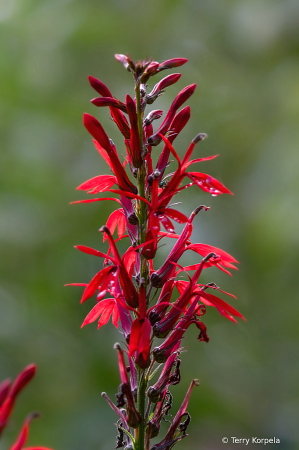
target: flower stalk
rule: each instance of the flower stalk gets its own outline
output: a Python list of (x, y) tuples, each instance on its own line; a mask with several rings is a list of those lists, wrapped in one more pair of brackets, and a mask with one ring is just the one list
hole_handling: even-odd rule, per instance
[[(199, 283), (201, 272), (213, 266), (227, 273), (236, 266), (237, 261), (227, 253), (211, 245), (192, 243), (191, 237), (196, 215), (201, 209), (206, 211), (210, 208), (203, 205), (196, 207), (189, 218), (170, 204), (174, 196), (182, 190), (195, 186), (206, 195), (232, 194), (223, 184), (206, 173), (188, 170), (191, 165), (214, 159), (217, 155), (190, 160), (197, 144), (208, 136), (200, 132), (191, 142), (182, 160), (172, 145), (178, 134), (182, 132), (190, 117), (190, 107), (186, 106), (179, 110), (195, 91), (196, 85), (192, 84), (181, 90), (172, 103), (160, 127), (154, 132), (153, 121), (164, 115), (160, 109), (149, 111), (144, 119), (145, 110), (157, 100), (167, 87), (176, 83), (182, 74), (169, 75), (157, 82), (148, 95), (145, 91), (153, 76), (157, 76), (161, 71), (181, 66), (188, 61), (183, 58), (175, 58), (160, 63), (150, 60), (135, 62), (127, 55), (114, 55), (117, 59), (134, 78), (134, 99), (127, 95), (124, 103), (114, 97), (104, 83), (93, 77), (89, 77), (90, 84), (101, 96), (91, 101), (97, 107), (109, 107), (112, 119), (123, 136), (126, 150), (125, 161), (121, 160), (116, 148), (98, 120), (88, 114), (84, 114), (84, 125), (93, 137), (96, 148), (110, 168), (112, 175), (100, 175), (81, 184), (78, 188), (92, 195), (106, 193), (108, 197), (89, 198), (75, 203), (86, 203), (111, 200), (117, 203), (118, 209), (112, 213), (100, 230), (109, 243), (109, 249), (106, 253), (80, 245), (77, 249), (101, 259), (104, 265), (89, 283), (79, 283), (84, 289), (81, 302), (97, 296), (96, 304), (84, 320), (82, 327), (98, 320), (98, 329), (106, 324), (111, 316), (114, 325), (124, 335), (125, 347), (117, 346), (121, 382), (117, 395), (117, 405), (103, 392), (103, 396), (118, 416), (116, 448), (139, 450), (170, 450), (178, 442), (187, 436), (186, 431), (191, 419), (187, 407), (192, 388), (199, 383), (193, 379), (185, 398), (163, 439), (151, 447), (151, 439), (159, 434), (161, 421), (167, 415), (172, 405), (172, 395), (169, 389), (181, 381), (179, 356), (181, 343), (187, 329), (193, 324), (200, 330), (198, 341), (210, 341), (202, 319), (208, 307), (214, 307), (225, 317), (235, 323), (235, 317), (244, 318), (240, 313), (221, 298), (207, 291), (211, 289), (230, 295), (220, 290), (214, 282), (207, 285)], [(161, 267), (157, 267), (155, 258), (159, 242), (164, 239), (169, 239), (175, 244)], [(181, 266), (178, 261), (188, 249), (199, 255), (199, 261), (191, 266)], [(117, 246), (117, 240), (129, 238), (127, 251), (120, 256)], [(156, 361), (164, 366), (156, 382), (150, 387), (151, 380), (156, 371)], [(176, 234), (174, 223), (184, 224), (181, 234)], [(152, 151), (158, 152), (157, 166), (153, 166)], [(167, 174), (171, 159), (175, 161), (177, 167)], [(117, 229), (118, 239), (112, 237)], [(159, 153), (159, 143), (164, 146)]]

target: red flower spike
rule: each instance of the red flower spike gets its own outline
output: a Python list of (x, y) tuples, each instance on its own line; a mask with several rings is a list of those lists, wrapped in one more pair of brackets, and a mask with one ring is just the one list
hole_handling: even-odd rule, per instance
[[(172, 144), (190, 118), (190, 106), (181, 108), (195, 90), (196, 84), (188, 86), (177, 95), (165, 116), (161, 110), (145, 111), (168, 86), (177, 82), (181, 74), (172, 74), (162, 79), (147, 93), (147, 80), (162, 70), (180, 66), (188, 60), (181, 58), (175, 58), (159, 63), (152, 60), (134, 61), (127, 55), (117, 54), (116, 58), (132, 74), (135, 81), (135, 99), (127, 94), (125, 103), (112, 96), (110, 90), (99, 80), (89, 76), (90, 84), (100, 95), (91, 102), (97, 106), (108, 106), (112, 117), (124, 137), (124, 160), (120, 159), (115, 146), (97, 120), (88, 114), (84, 115), (84, 124), (95, 140), (95, 146), (110, 168), (113, 174), (96, 176), (81, 184), (78, 188), (92, 194), (103, 192), (118, 194), (120, 198), (98, 198), (78, 201), (84, 203), (114, 199), (119, 205), (109, 216), (105, 226), (100, 229), (104, 238), (109, 240), (109, 249), (106, 254), (84, 246), (78, 246), (79, 251), (104, 258), (103, 269), (98, 272), (89, 284), (76, 283), (85, 287), (82, 302), (97, 293), (97, 303), (85, 318), (82, 327), (97, 320), (100, 328), (111, 319), (116, 328), (120, 320), (120, 330), (128, 346), (128, 355), (130, 367), (126, 367), (124, 351), (117, 345), (121, 382), (117, 396), (117, 405), (113, 404), (105, 393), (102, 394), (119, 417), (117, 447), (134, 446), (150, 450), (150, 439), (158, 435), (161, 421), (171, 407), (172, 399), (168, 386), (179, 382), (180, 377), (178, 353), (186, 331), (193, 323), (197, 328), (197, 340), (209, 342), (205, 324), (201, 320), (209, 306), (213, 306), (226, 318), (234, 322), (239, 318), (245, 319), (237, 310), (216, 295), (210, 293), (209, 289), (220, 290), (214, 283), (201, 284), (199, 278), (203, 270), (214, 266), (229, 274), (230, 269), (236, 269), (236, 260), (229, 254), (217, 248), (204, 244), (191, 242), (194, 216), (202, 209), (207, 210), (205, 206), (198, 207), (189, 218), (174, 206), (173, 197), (181, 191), (195, 185), (213, 196), (231, 193), (221, 182), (207, 174), (189, 169), (192, 164), (213, 160), (217, 155), (197, 158), (192, 156), (196, 144), (208, 136), (202, 132), (195, 136), (181, 160)], [(164, 439), (158, 444), (152, 446), (151, 450), (169, 450), (185, 436), (190, 417), (186, 410), (191, 391), (197, 382), (193, 380), (185, 398)], [(147, 390), (149, 402), (157, 402), (152, 415), (142, 407), (145, 401), (145, 386), (154, 373), (153, 366), (154, 361), (166, 363), (157, 382)], [(158, 245), (164, 236), (176, 240), (161, 268), (157, 268), (154, 260)], [(187, 249), (201, 255), (200, 261), (185, 267), (178, 261)], [(156, 156), (157, 166), (153, 166), (152, 147), (158, 144), (163, 139), (163, 150)], [(131, 239), (121, 258), (116, 242), (126, 237)], [(8, 383), (0, 391), (4, 404), (10, 391)], [(157, 131), (153, 132), (153, 120), (165, 117)], [(130, 427), (140, 429), (135, 434), (135, 441), (122, 431), (131, 432)], [(153, 337), (164, 338), (159, 347), (152, 348)], [(180, 236), (175, 230), (176, 223), (185, 224)], [(174, 159), (175, 168), (164, 174)], [(117, 229), (118, 239), (113, 239), (112, 235)], [(141, 406), (140, 413), (136, 409), (137, 400)], [(125, 406), (126, 416), (118, 409)], [(137, 180), (135, 188), (133, 177)]]

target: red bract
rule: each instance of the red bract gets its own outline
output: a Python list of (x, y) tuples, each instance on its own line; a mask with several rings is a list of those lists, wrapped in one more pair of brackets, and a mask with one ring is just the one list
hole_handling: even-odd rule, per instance
[[(109, 247), (106, 253), (82, 245), (77, 247), (82, 252), (102, 258), (103, 263), (89, 283), (74, 283), (84, 287), (82, 302), (97, 294), (97, 302), (84, 320), (82, 327), (97, 320), (99, 328), (108, 322), (111, 316), (113, 324), (123, 334), (130, 365), (125, 367), (125, 352), (117, 344), (121, 381), (116, 406), (104, 392), (104, 397), (119, 417), (118, 427), (117, 448), (124, 446), (149, 450), (151, 438), (158, 434), (161, 420), (171, 407), (171, 395), (168, 387), (180, 382), (180, 345), (186, 331), (191, 325), (196, 325), (198, 341), (209, 342), (207, 330), (202, 318), (209, 306), (213, 306), (226, 318), (235, 322), (235, 317), (244, 319), (241, 313), (216, 295), (210, 293), (210, 289), (218, 290), (233, 297), (220, 289), (213, 283), (205, 284), (199, 283), (202, 271), (214, 266), (230, 274), (229, 269), (235, 269), (236, 259), (223, 250), (206, 244), (192, 242), (192, 233), (196, 215), (202, 210), (206, 211), (210, 208), (203, 205), (196, 208), (189, 217), (183, 213), (177, 203), (173, 203), (173, 198), (183, 190), (194, 186), (213, 196), (232, 193), (219, 180), (203, 172), (189, 169), (192, 165), (213, 160), (217, 155), (191, 158), (197, 144), (208, 136), (201, 132), (193, 139), (181, 158), (172, 145), (190, 119), (190, 106), (181, 107), (195, 91), (195, 84), (183, 88), (173, 101), (161, 125), (154, 129), (154, 121), (163, 116), (163, 111), (159, 109), (147, 110), (164, 92), (167, 87), (180, 81), (181, 74), (175, 73), (161, 79), (147, 92), (151, 79), (163, 70), (181, 66), (188, 61), (183, 58), (173, 58), (160, 63), (152, 60), (134, 61), (127, 55), (117, 54), (116, 58), (134, 77), (134, 91), (121, 100), (113, 96), (105, 84), (96, 78), (89, 77), (90, 85), (101, 95), (91, 101), (96, 106), (108, 106), (113, 119), (124, 138), (124, 148), (118, 152), (113, 142), (107, 135), (99, 121), (89, 114), (84, 114), (84, 125), (93, 137), (96, 148), (113, 174), (95, 176), (77, 188), (91, 194), (110, 193), (111, 197), (103, 197), (81, 200), (72, 203), (85, 203), (112, 200), (118, 203), (117, 208), (103, 222), (107, 224), (100, 228), (104, 241), (108, 241)], [(195, 384), (193, 380), (182, 405), (174, 419), (164, 439), (150, 450), (169, 450), (177, 442), (185, 436), (190, 417), (186, 410), (191, 391)], [(156, 266), (155, 257), (162, 240), (167, 238), (174, 244), (160, 267)], [(166, 363), (157, 382), (152, 386), (148, 387), (155, 361)], [(180, 263), (180, 259), (188, 249), (198, 255), (198, 261), (184, 268)], [(175, 232), (176, 223), (184, 225), (180, 235)], [(154, 336), (164, 340), (153, 349)], [(151, 402), (156, 404), (151, 419), (149, 415)], [(124, 242), (129, 242), (122, 254), (118, 250)], [(137, 428), (134, 442), (131, 428)], [(146, 411), (145, 404), (146, 392), (149, 403)], [(117, 228), (118, 239), (111, 237)], [(126, 406), (126, 418), (120, 408)], [(159, 142), (164, 144), (157, 155)], [(156, 166), (151, 154), (155, 153)]]

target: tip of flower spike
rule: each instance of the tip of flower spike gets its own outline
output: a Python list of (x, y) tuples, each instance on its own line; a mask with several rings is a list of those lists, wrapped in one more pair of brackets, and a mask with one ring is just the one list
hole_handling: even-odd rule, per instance
[(199, 133), (199, 134), (194, 137), (196, 138), (193, 138), (192, 143), (196, 144), (197, 143), (200, 141), (204, 140), (204, 139), (208, 138), (208, 135), (205, 133)]
[(193, 383), (195, 386), (199, 386), (200, 384), (200, 380), (198, 379), (193, 379)]
[(107, 394), (106, 392), (102, 392), (101, 395), (103, 398), (106, 398)]

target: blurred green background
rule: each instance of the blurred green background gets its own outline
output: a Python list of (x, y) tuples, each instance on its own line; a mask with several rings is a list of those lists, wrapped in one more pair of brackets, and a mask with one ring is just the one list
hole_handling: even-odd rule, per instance
[[(113, 398), (119, 383), (116, 355), (112, 349), (113, 343), (121, 337), (111, 324), (97, 331), (96, 324), (80, 329), (83, 319), (94, 303), (93, 299), (80, 306), (82, 288), (62, 287), (68, 282), (88, 282), (99, 268), (99, 260), (75, 251), (73, 245), (82, 244), (106, 250), (98, 230), (113, 209), (113, 204), (69, 205), (70, 201), (86, 197), (74, 188), (87, 179), (107, 170), (82, 123), (82, 112), (95, 114), (116, 144), (120, 153), (124, 153), (122, 138), (110, 120), (108, 109), (97, 109), (88, 102), (95, 95), (87, 81), (88, 74), (98, 77), (108, 85), (113, 94), (123, 100), (127, 92), (133, 94), (131, 77), (113, 57), (114, 53), (129, 53), (133, 59), (153, 58), (160, 61), (174, 57), (186, 57), (190, 62), (181, 68), (182, 78), (156, 101), (154, 107), (166, 111), (176, 94), (186, 85), (196, 82), (198, 87), (189, 102), (192, 110), (191, 119), (174, 146), (181, 156), (197, 132), (207, 132), (210, 138), (196, 147), (196, 157), (220, 153), (220, 157), (197, 168), (218, 178), (236, 194), (213, 198), (196, 188), (183, 192), (181, 210), (189, 214), (198, 204), (210, 205), (211, 210), (196, 217), (193, 241), (217, 246), (233, 254), (242, 263), (233, 278), (213, 269), (205, 273), (204, 281), (215, 281), (221, 288), (237, 295), (239, 300), (230, 302), (247, 317), (247, 322), (234, 325), (209, 308), (205, 321), (211, 339), (208, 344), (196, 341), (197, 331), (191, 327), (183, 344), (190, 346), (182, 358), (182, 382), (172, 389), (178, 407), (192, 378), (199, 378), (202, 385), (194, 390), (188, 410), (193, 415), (188, 438), (175, 448), (214, 450), (236, 448), (233, 444), (221, 444), (222, 436), (278, 438), (283, 443), (266, 447), (288, 450), (299, 449), (299, 427), (298, 385), (299, 375), (298, 321), (299, 219), (298, 203), (299, 179), (299, 36), (298, 32), (299, 4), (297, 0), (153, 0), (149, 2), (133, 0), (0, 0), (0, 130), (1, 134), (0, 201), (0, 378), (13, 377), (27, 364), (34, 361), (38, 366), (37, 376), (21, 395), (1, 444), (4, 450), (12, 443), (26, 414), (33, 410), (42, 410), (42, 417), (31, 424), (30, 445), (46, 445), (56, 450), (109, 449), (114, 448), (116, 417), (99, 394), (104, 390)], [(160, 262), (168, 251), (167, 245), (160, 250)], [(193, 255), (186, 255), (184, 262), (194, 261)]]

